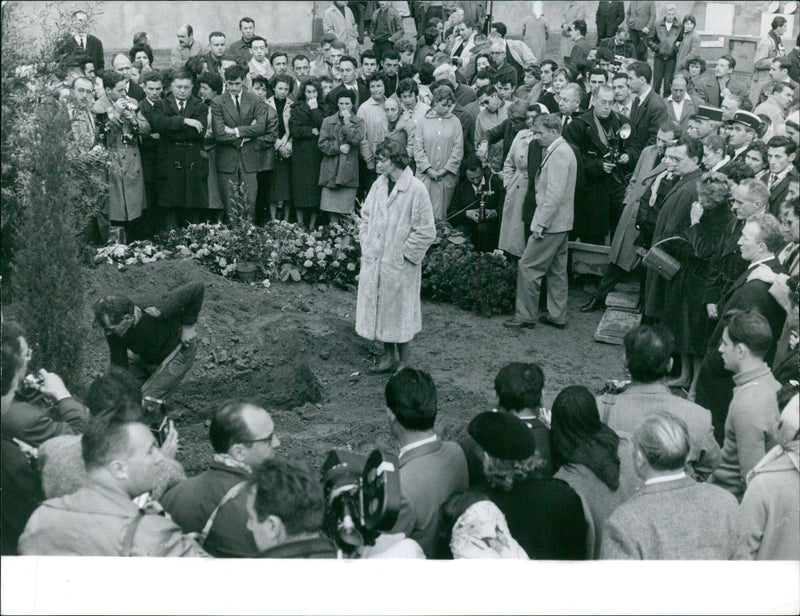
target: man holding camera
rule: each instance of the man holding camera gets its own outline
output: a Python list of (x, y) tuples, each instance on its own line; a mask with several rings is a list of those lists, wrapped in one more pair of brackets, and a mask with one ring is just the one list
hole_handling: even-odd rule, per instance
[(626, 123), (624, 118), (612, 110), (614, 98), (612, 87), (603, 84), (598, 86), (593, 95), (593, 103), (590, 109), (577, 117), (564, 128), (564, 139), (576, 147), (581, 154), (586, 181), (581, 189), (591, 194), (592, 198), (576, 199), (575, 219), (573, 233), (585, 243), (604, 245), (607, 234), (613, 234), (621, 213), (621, 206), (625, 191), (625, 178), (630, 161), (629, 155), (622, 151), (623, 139), (621, 133), (622, 126)]
[(111, 364), (131, 370), (143, 384), (142, 396), (164, 400), (173, 391), (191, 367), (196, 353), (196, 331), (195, 327), (204, 297), (204, 284), (198, 281), (178, 287), (158, 306), (149, 306), (143, 309), (127, 297), (111, 295), (98, 300), (94, 307), (95, 320), (104, 330), (110, 353)]
[(14, 355), (22, 359), (14, 365), (3, 365), (3, 377), (5, 383), (7, 376), (12, 379), (7, 389), (12, 392), (8, 400), (4, 400), (2, 412), (2, 435), (9, 439), (17, 439), (33, 447), (37, 447), (47, 440), (56, 436), (67, 434), (81, 434), (85, 429), (88, 416), (88, 411), (80, 401), (72, 397), (62, 380), (57, 374), (41, 369), (34, 375), (24, 376), (33, 352), (25, 338), (22, 328), (13, 321), (5, 321), (2, 328), (3, 348), (14, 349)]

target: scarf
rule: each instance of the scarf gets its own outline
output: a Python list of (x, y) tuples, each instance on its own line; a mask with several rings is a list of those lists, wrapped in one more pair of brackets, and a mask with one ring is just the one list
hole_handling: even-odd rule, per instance
[(252, 475), (252, 468), (248, 465), (238, 461), (229, 455), (225, 454), (215, 453), (213, 457), (213, 461), (224, 465), (228, 467), (243, 470)]

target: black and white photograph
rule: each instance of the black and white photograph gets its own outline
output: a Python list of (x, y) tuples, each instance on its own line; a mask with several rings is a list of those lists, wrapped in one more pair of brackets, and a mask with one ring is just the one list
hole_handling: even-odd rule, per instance
[(0, 504), (3, 614), (752, 614), (796, 614), (800, 609), (800, 249), (800, 3), (791, 1), (434, 1), (8, 0), (0, 3), (0, 182), (2, 341)]

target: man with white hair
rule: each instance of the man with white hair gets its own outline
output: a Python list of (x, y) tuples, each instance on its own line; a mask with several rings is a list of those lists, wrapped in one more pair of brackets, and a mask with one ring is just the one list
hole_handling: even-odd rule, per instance
[[(523, 67), (530, 62), (536, 62), (537, 60), (530, 48), (522, 41), (506, 38), (507, 29), (504, 23), (498, 22), (492, 23), (492, 31), (489, 35), (488, 39), (490, 43), (492, 57), (498, 67), (503, 64), (507, 63), (513, 66), (517, 72), (517, 82), (521, 84), (523, 76)], [(502, 45), (503, 55), (500, 59), (499, 53), (495, 54), (495, 45), (499, 41)], [(498, 62), (501, 58), (502, 62)]]
[(465, 84), (458, 83), (456, 75), (456, 69), (450, 64), (442, 64), (434, 70), (434, 80), (446, 80), (453, 84), (454, 90), (454, 99), (456, 104), (463, 107), (477, 100), (476, 94), (474, 90)]
[(644, 487), (629, 500), (616, 509), (605, 523), (600, 554), (601, 559), (663, 560), (730, 560), (735, 550), (739, 520), (738, 504), (735, 498), (725, 490), (706, 483), (699, 483), (687, 476), (684, 469), (690, 445), (686, 423), (665, 410), (651, 415), (642, 422), (633, 435), (634, 447), (633, 459), (636, 472), (645, 482)]

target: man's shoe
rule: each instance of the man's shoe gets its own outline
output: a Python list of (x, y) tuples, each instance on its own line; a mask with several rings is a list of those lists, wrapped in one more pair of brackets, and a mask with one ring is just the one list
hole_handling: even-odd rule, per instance
[(599, 297), (593, 297), (580, 307), (579, 311), (585, 313), (592, 312), (600, 310), (604, 308), (604, 303), (600, 301)]
[(539, 317), (539, 322), (562, 330), (566, 328), (566, 323), (561, 323), (556, 321), (546, 314)]
[(531, 329), (535, 327), (536, 323), (529, 321), (523, 321), (512, 318), (507, 320), (503, 324), (503, 326), (510, 329), (525, 329), (527, 328)]

